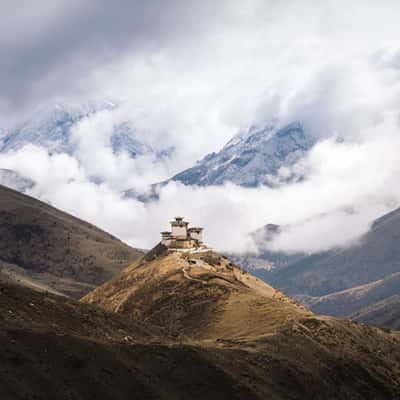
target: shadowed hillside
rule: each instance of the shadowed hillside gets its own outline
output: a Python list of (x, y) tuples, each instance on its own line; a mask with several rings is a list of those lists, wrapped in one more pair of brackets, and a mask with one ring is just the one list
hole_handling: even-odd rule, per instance
[(78, 298), (113, 276), (117, 272), (141, 256), (141, 252), (126, 245), (114, 237), (90, 224), (65, 213), (37, 200), (1, 186), (0, 187), (0, 279), (18, 283), (39, 289), (54, 291)]
[(196, 400), (205, 399), (258, 399), (253, 392), (228, 372), (221, 368), (206, 349), (175, 344), (163, 335), (162, 342), (157, 330), (96, 308), (57, 296), (32, 291), (28, 288), (0, 284), (0, 343), (2, 350), (0, 354), (0, 392), (2, 400), (30, 399), (67, 400), (107, 399), (115, 400), (138, 399), (142, 400), (190, 398)]

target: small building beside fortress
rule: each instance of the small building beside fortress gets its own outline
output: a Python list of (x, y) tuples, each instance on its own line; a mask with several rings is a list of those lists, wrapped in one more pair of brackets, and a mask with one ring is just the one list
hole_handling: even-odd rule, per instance
[(188, 227), (189, 223), (182, 218), (184, 217), (175, 217), (175, 219), (170, 222), (171, 226), (171, 231), (161, 232), (161, 243), (172, 250), (197, 249), (205, 249), (208, 248), (204, 245), (202, 237), (203, 228), (199, 227)]

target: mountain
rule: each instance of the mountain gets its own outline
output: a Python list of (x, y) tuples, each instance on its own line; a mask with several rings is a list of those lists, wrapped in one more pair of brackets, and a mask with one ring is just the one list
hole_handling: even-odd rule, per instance
[(348, 320), (317, 316), (273, 288), (233, 264), (226, 258), (212, 251), (188, 253), (170, 251), (160, 244), (141, 259), (83, 298), (84, 303), (99, 306), (107, 312), (113, 312), (127, 319), (131, 318), (157, 328), (180, 345), (196, 348), (198, 352), (206, 351), (208, 360), (220, 370), (229, 373), (240, 389), (247, 388), (249, 392), (239, 398), (282, 399), (307, 398), (374, 399), (395, 398), (400, 395), (400, 338), (398, 332), (391, 331), (387, 332)]
[(53, 291), (77, 298), (88, 292), (98, 285), (109, 279), (117, 272), (137, 259), (143, 253), (126, 245), (114, 237), (86, 222), (65, 213), (37, 200), (7, 188), (0, 186), (0, 277), (7, 281), (16, 282), (43, 290)]
[(375, 326), (382, 327), (393, 327), (393, 329), (400, 330), (400, 296), (397, 294), (379, 301), (368, 306), (364, 307), (359, 311), (352, 315), (353, 320), (365, 321), (370, 324)]
[(137, 191), (134, 187), (124, 191), (124, 196), (135, 199), (144, 203), (153, 201), (158, 199), (160, 189), (172, 181), (179, 182), (185, 185), (196, 185), (201, 186), (220, 185), (229, 182), (245, 187), (253, 187), (264, 185), (272, 187), (300, 180), (304, 177), (303, 171), (293, 166), (304, 157), (316, 143), (316, 139), (306, 133), (300, 122), (294, 122), (281, 128), (277, 128), (272, 124), (266, 125), (262, 127), (252, 126), (245, 131), (240, 132), (229, 141), (219, 152), (208, 154), (194, 166), (177, 174), (168, 180), (150, 185), (146, 190)]
[[(71, 136), (72, 130), (83, 119), (104, 111), (112, 111), (119, 106), (109, 102), (93, 103), (75, 104), (61, 103), (50, 105), (38, 111), (25, 121), (21, 123), (3, 135), (0, 147), (0, 152), (6, 152), (12, 150), (17, 150), (28, 144), (32, 144), (44, 147), (51, 153), (65, 153), (73, 155), (76, 150), (76, 145)], [(110, 138), (110, 146), (115, 154), (124, 150), (133, 157), (144, 154), (154, 153), (153, 149), (137, 139), (135, 133), (127, 122), (123, 122), (115, 125)]]
[(284, 227), (274, 224), (268, 224), (249, 234), (250, 235), (256, 247), (256, 251), (245, 253), (227, 253), (226, 255), (233, 261), (239, 264), (254, 275), (267, 282), (270, 274), (277, 269), (283, 269), (295, 262), (305, 257), (305, 253), (286, 253), (283, 251), (270, 251), (266, 245), (279, 235)]
[(186, 185), (197, 185), (201, 186), (218, 185), (230, 182), (246, 187), (253, 187), (261, 185), (274, 186), (280, 183), (285, 183), (298, 180), (302, 178), (301, 172), (292, 171), (291, 167), (304, 156), (315, 145), (315, 139), (306, 134), (300, 122), (295, 122), (281, 128), (276, 128), (271, 124), (261, 128), (253, 126), (246, 131), (238, 134), (225, 145), (221, 151), (207, 155), (194, 166), (174, 176), (171, 180), (180, 182)]
[[(334, 249), (326, 252), (309, 255), (295, 255), (287, 256), (285, 265), (278, 268), (260, 269), (256, 271), (257, 275), (281, 290), (309, 307), (315, 312), (337, 316), (350, 317), (368, 323), (377, 323), (381, 326), (388, 326), (394, 328), (400, 328), (400, 309), (399, 305), (400, 285), (399, 275), (400, 271), (400, 208), (376, 220), (369, 231), (354, 244), (350, 247)], [(259, 264), (266, 263), (272, 256), (267, 254), (265, 259), (259, 259)], [(380, 314), (377, 318), (377, 309)]]
[(297, 295), (296, 298), (304, 304), (312, 308), (315, 312), (351, 318), (356, 320), (365, 321), (373, 325), (390, 327), (399, 330), (400, 328), (400, 271), (382, 279), (352, 288), (318, 297), (314, 297), (305, 295)]

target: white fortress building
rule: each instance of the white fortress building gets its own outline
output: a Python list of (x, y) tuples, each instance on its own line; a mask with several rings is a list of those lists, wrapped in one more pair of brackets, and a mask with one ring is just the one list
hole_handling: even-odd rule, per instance
[(197, 227), (188, 227), (189, 223), (182, 218), (184, 217), (175, 217), (175, 220), (170, 222), (171, 226), (171, 231), (161, 232), (161, 244), (167, 247), (171, 250), (183, 251), (188, 250), (197, 250), (208, 249), (203, 243), (202, 236), (203, 228)]

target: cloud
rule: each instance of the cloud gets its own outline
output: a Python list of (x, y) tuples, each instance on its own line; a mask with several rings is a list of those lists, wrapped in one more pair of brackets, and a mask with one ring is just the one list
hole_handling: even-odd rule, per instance
[[(160, 157), (157, 151), (152, 151), (152, 147), (148, 147), (148, 153), (139, 154), (134, 158), (126, 151), (114, 152), (111, 143), (111, 137), (119, 123), (124, 122), (124, 109), (117, 108), (109, 110), (104, 110), (84, 118), (71, 128), (71, 142), (76, 148), (74, 155), (89, 178), (107, 183), (113, 189), (120, 192), (132, 187), (142, 191), (151, 182), (157, 182), (169, 177), (171, 171), (168, 157)], [(138, 144), (146, 143), (146, 138), (142, 138)]]
[(284, 227), (279, 235), (275, 237), (273, 241), (268, 243), (262, 243), (260, 247), (272, 251), (281, 251), (291, 253), (312, 253), (330, 250), (336, 248), (350, 247), (357, 244), (362, 235), (369, 230), (372, 221), (379, 216), (384, 214), (388, 209), (387, 205), (378, 203), (373, 206), (369, 204), (363, 207), (363, 205), (354, 207), (351, 211), (347, 210), (342, 210), (332, 211), (327, 214), (313, 217), (308, 220), (290, 226)]
[[(294, 3), (253, 1), (245, 4), (236, 2), (222, 3), (215, 27), (212, 20), (203, 21), (204, 25), (212, 27), (201, 35), (191, 36), (191, 29), (186, 33), (184, 42), (169, 42), (155, 51), (147, 51), (139, 56), (129, 55), (88, 75), (87, 88), (95, 88), (102, 97), (123, 97), (127, 114), (155, 145), (165, 141), (173, 144), (177, 148), (176, 161), (180, 169), (187, 167), (206, 153), (219, 149), (240, 129), (252, 124), (259, 124), (275, 118), (282, 124), (302, 119), (308, 131), (317, 136), (328, 136), (334, 133), (344, 136), (358, 137), (371, 125), (382, 118), (388, 107), (394, 108), (398, 100), (398, 88), (389, 77), (391, 73), (372, 59), (377, 50), (386, 51), (387, 41), (397, 30), (397, 22), (388, 14), (384, 24), (376, 20), (382, 9), (356, 2), (352, 7), (339, 2), (329, 6), (317, 5), (313, 2)], [(344, 6), (349, 13), (341, 13)]]
[(395, 120), (377, 128), (378, 135), (364, 142), (338, 142), (333, 139), (327, 139), (317, 144), (302, 165), (307, 171), (307, 180), (275, 189), (263, 188), (246, 189), (230, 184), (218, 187), (189, 187), (173, 182), (161, 189), (159, 200), (145, 205), (132, 199), (123, 198), (120, 192), (107, 183), (97, 184), (91, 182), (87, 170), (72, 157), (64, 154), (49, 155), (44, 149), (29, 145), (18, 151), (0, 155), (0, 164), (35, 180), (38, 184), (30, 190), (30, 194), (44, 199), (58, 207), (95, 224), (135, 246), (149, 248), (158, 241), (160, 231), (166, 229), (170, 218), (177, 214), (184, 214), (193, 224), (205, 226), (206, 242), (218, 250), (240, 252), (257, 250), (249, 234), (266, 223), (275, 223), (289, 227), (267, 246), (273, 250), (315, 252), (338, 246), (348, 246), (367, 230), (371, 221), (400, 204), (400, 189), (397, 184), (400, 173), (400, 167), (397, 161), (400, 141)]
[(0, 28), (0, 77), (2, 84), (1, 105), (11, 111), (43, 102), (47, 98), (64, 98), (70, 96), (88, 96), (88, 88), (85, 82), (89, 75), (101, 69), (118, 62), (125, 57), (139, 58), (171, 46), (180, 46), (190, 38), (194, 38), (211, 29), (221, 12), (219, 5), (209, 1), (194, 3), (178, 0), (169, 1), (167, 6), (162, 0), (152, 0), (144, 2), (136, 0), (117, 0), (112, 3), (100, 3), (96, 1), (60, 0), (45, 0), (33, 3), (25, 0), (13, 1), (4, 0), (2, 4), (3, 23)]

